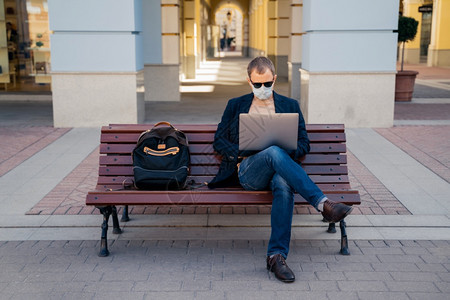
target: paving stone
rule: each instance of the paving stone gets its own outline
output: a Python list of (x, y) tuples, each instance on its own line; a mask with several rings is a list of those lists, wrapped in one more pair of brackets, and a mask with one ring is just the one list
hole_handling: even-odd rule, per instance
[(346, 278), (346, 277), (343, 272), (315, 272), (315, 274), (319, 280), (323, 281), (334, 280), (334, 281), (339, 280), (345, 280)]
[(339, 291), (339, 289), (337, 281), (310, 281), (308, 282), (310, 289), (310, 290), (315, 291)]
[[(103, 282), (100, 284), (97, 282), (90, 282), (86, 283), (86, 285), (83, 291), (88, 292), (93, 292), (97, 293), (106, 292), (118, 292), (131, 291), (135, 284), (134, 282), (130, 281), (119, 281), (111, 282), (113, 281), (109, 282)], [(136, 283), (139, 284), (141, 283)]]
[(371, 263), (371, 265), (375, 271), (387, 271), (385, 272), (394, 271), (402, 271), (406, 272), (415, 271), (419, 271), (418, 267), (413, 263)]
[(449, 263), (450, 259), (450, 258), (446, 256), (432, 255), (420, 255), (420, 258), (426, 263), (440, 263), (444, 264), (445, 263)]
[(100, 272), (84, 271), (80, 271), (82, 272), (77, 272), (73, 279), (74, 282), (80, 281), (83, 282), (90, 282), (88, 281), (95, 282), (99, 282), (102, 278), (104, 274), (105, 273)]
[(382, 263), (393, 262), (400, 263), (404, 262), (405, 263), (420, 263), (424, 261), (417, 255), (404, 255), (406, 254), (400, 255), (396, 255), (398, 254), (392, 255), (388, 255), (382, 254), (384, 255), (377, 255), (379, 259)]
[(370, 263), (345, 263), (339, 262), (337, 263), (327, 263), (328, 266), (331, 271), (371, 271), (374, 269), (373, 268)]
[(428, 272), (390, 272), (390, 274), (393, 278), (394, 280), (399, 281), (413, 281), (426, 282), (430, 282), (439, 281), (440, 279), (438, 275), (434, 273)]
[(213, 290), (222, 291), (231, 291), (229, 290), (238, 291), (243, 291), (241, 290), (248, 291), (257, 291), (261, 289), (260, 282), (258, 281), (252, 281), (250, 280), (246, 281), (240, 280), (242, 281), (213, 281), (212, 284), (212, 288)]
[(25, 281), (28, 282), (68, 282), (72, 281), (76, 274), (75, 272), (37, 272), (29, 274)]
[(358, 294), (355, 292), (334, 292), (330, 293), (330, 292), (326, 294), (330, 300), (359, 300)]
[(435, 284), (441, 292), (448, 294), (450, 294), (450, 284), (447, 282), (435, 282)]
[(145, 271), (130, 272), (128, 271), (121, 271), (117, 272), (105, 272), (101, 278), (101, 281), (130, 281), (137, 282), (142, 281), (146, 281), (149, 279), (150, 273)]
[(95, 295), (95, 293), (91, 292), (67, 292), (63, 295), (62, 299), (67, 300), (71, 300), (88, 299), (94, 299)]
[(390, 291), (394, 291), (415, 292), (439, 292), (439, 291), (435, 285), (431, 282), (419, 282), (413, 281), (415, 282), (405, 281), (393, 281), (389, 282), (385, 282), (388, 287)]
[(325, 263), (309, 263), (305, 262), (307, 263), (302, 263), (300, 264), (302, 271), (329, 271), (328, 265)]
[(198, 291), (196, 292), (195, 293), (195, 299), (200, 300), (225, 300), (226, 298), (225, 291)]
[(48, 282), (44, 284), (43, 284), (39, 282), (14, 282), (14, 281), (9, 283), (9, 285), (5, 288), (4, 292), (10, 292), (31, 293), (35, 293), (37, 294), (42, 293), (46, 293), (50, 294), (53, 289), (57, 286), (61, 284), (60, 283), (52, 282)]
[(27, 300), (32, 299), (43, 300), (62, 299), (62, 298), (64, 294), (63, 292), (39, 293), (22, 293), (18, 292), (20, 293), (15, 293), (8, 299), (21, 300)]
[(378, 272), (370, 271), (368, 272), (344, 272), (345, 277), (349, 280), (352, 281), (366, 281), (364, 280), (371, 281), (388, 281), (393, 279), (389, 272)]
[(338, 281), (337, 283), (339, 287), (340, 290), (345, 291), (372, 291), (370, 292), (378, 291), (376, 292), (384, 291), (388, 291), (388, 289), (383, 281)]
[(276, 291), (276, 298), (273, 299), (287, 299), (306, 300), (322, 300), (329, 299), (326, 292), (312, 291)]
[(408, 292), (409, 299), (416, 300), (421, 300), (425, 299), (430, 300), (447, 300), (449, 299), (449, 295), (448, 294), (440, 293), (422, 293)]
[(358, 292), (359, 299), (364, 300), (381, 300), (379, 299), (388, 300), (409, 300), (409, 299), (406, 293), (400, 292)]
[(377, 248), (373, 247), (371, 248), (361, 248), (361, 250), (365, 255), (368, 254), (372, 254), (381, 255), (384, 254), (393, 255), (395, 254), (402, 255), (405, 253), (400, 249), (402, 248)]
[(181, 290), (184, 291), (206, 291), (211, 290), (211, 281), (205, 280), (183, 280)]
[(178, 280), (154, 280), (156, 281), (141, 282), (137, 282), (134, 287), (133, 291), (144, 292), (148, 292), (159, 291), (157, 292), (166, 291), (164, 292), (173, 291), (181, 291), (182, 281)]
[(273, 291), (235, 291), (231, 289), (231, 290), (227, 291), (226, 294), (227, 299), (244, 299), (253, 300), (251, 299), (258, 300), (263, 300), (265, 299), (270, 300), (275, 299), (275, 292)]
[(144, 299), (148, 300), (159, 299), (183, 300), (186, 299), (195, 299), (194, 296), (194, 292), (148, 292), (144, 294)]

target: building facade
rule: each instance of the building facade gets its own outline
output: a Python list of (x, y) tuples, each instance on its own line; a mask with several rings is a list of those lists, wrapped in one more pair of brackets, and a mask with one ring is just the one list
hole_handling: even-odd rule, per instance
[[(101, 126), (110, 123), (135, 123), (143, 121), (146, 102), (159, 101), (180, 101), (180, 80), (195, 78), (200, 62), (219, 56), (221, 51), (235, 51), (250, 57), (265, 55), (272, 59), (277, 69), (278, 80), (290, 82), (290, 96), (299, 101), (308, 123), (343, 123), (352, 127), (388, 127), (393, 125), (394, 91), (396, 67), (397, 35), (396, 31), (399, 11), (405, 15), (420, 17), (423, 29), (423, 39), (429, 33), (427, 56), (428, 64), (445, 66), (450, 36), (443, 30), (449, 21), (450, 0), (404, 0), (400, 3), (392, 0), (129, 0), (0, 0), (4, 6), (4, 13), (0, 40), (5, 43), (0, 51), (1, 81), (14, 90), (12, 79), (19, 79), (17, 90), (52, 90), (55, 127)], [(407, 62), (420, 62), (422, 45), (419, 38), (407, 45)], [(430, 4), (432, 17), (416, 11), (429, 9)]]

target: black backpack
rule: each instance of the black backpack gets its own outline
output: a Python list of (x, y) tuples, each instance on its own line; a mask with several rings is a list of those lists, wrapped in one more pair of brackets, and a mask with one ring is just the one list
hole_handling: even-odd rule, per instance
[[(153, 128), (142, 133), (138, 139), (137, 144), (132, 153), (133, 162), (134, 182), (136, 188), (148, 190), (170, 190), (181, 189), (185, 187), (189, 171), (190, 157), (187, 137), (182, 131), (178, 130), (168, 122), (158, 122)], [(164, 124), (170, 127), (156, 127)]]

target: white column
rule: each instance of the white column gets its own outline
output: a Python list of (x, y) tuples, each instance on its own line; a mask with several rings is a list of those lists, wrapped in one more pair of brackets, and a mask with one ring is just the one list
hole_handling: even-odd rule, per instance
[(51, 37), (52, 73), (54, 127), (89, 127), (105, 125), (109, 123), (131, 123), (142, 122), (145, 114), (143, 98), (137, 91), (137, 86), (141, 81), (143, 73), (142, 39), (141, 0), (125, 0), (118, 2), (112, 2), (108, 0), (88, 0), (68, 1), (48, 0)]
[(185, 44), (184, 67), (184, 74), (186, 79), (194, 79), (196, 75), (197, 41), (196, 15), (195, 2), (194, 0), (184, 0), (184, 31)]
[(145, 77), (145, 101), (180, 101), (179, 82), (179, 0), (161, 0), (161, 2), (150, 0), (144, 0), (143, 11), (144, 41)]
[(289, 62), (288, 61), (289, 73), (290, 97), (299, 100), (301, 95), (300, 88), (300, 73), (302, 53), (301, 49), (302, 45), (302, 38), (303, 32), (302, 28), (303, 8), (303, 0), (291, 0), (291, 30)]
[(390, 0), (366, 1), (356, 0), (304, 0), (303, 29), (307, 34), (303, 35), (302, 54), (301, 87), (301, 107), (306, 119), (307, 123), (344, 123), (350, 127), (389, 127), (393, 125), (396, 61), (397, 34), (393, 31), (397, 29), (398, 19), (398, 2)]

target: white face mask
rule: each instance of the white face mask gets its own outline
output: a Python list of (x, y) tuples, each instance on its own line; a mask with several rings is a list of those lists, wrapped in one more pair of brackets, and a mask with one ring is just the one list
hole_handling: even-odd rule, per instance
[(269, 99), (272, 95), (273, 89), (272, 91), (272, 86), (270, 87), (266, 87), (263, 85), (259, 88), (252, 87), (254, 95), (259, 99), (264, 100), (265, 100)]

